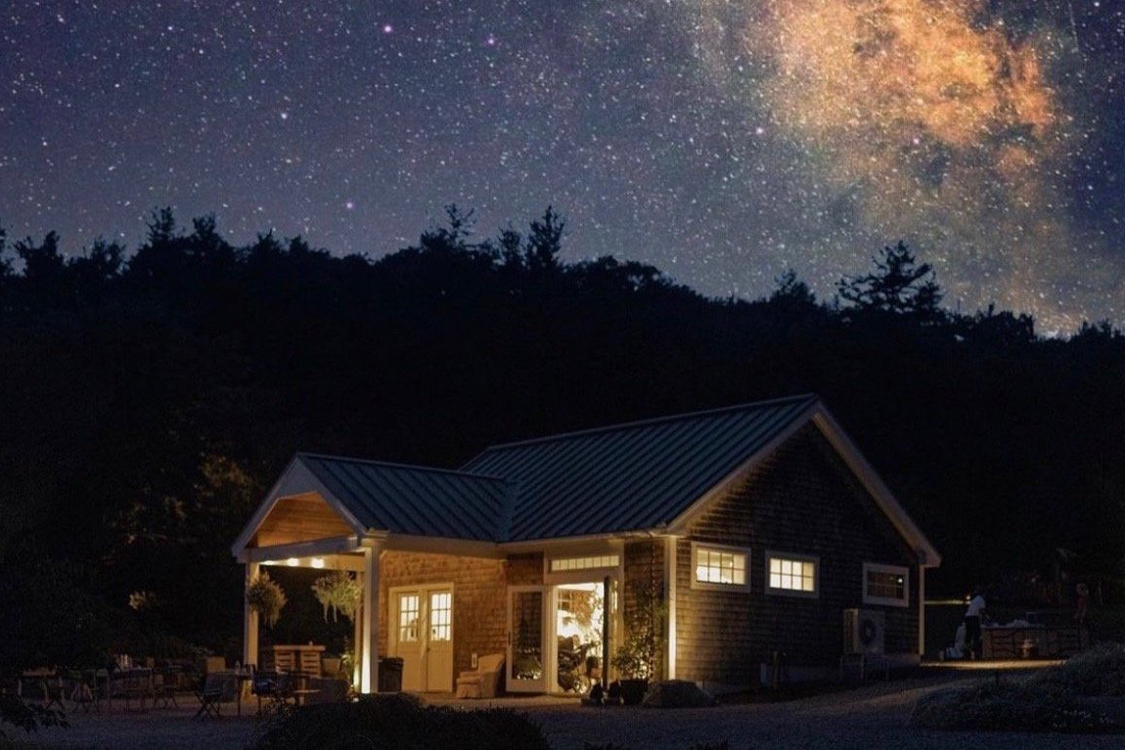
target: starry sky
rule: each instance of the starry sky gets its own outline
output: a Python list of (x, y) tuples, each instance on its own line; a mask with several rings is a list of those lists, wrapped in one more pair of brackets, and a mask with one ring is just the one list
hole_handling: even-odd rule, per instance
[(841, 275), (866, 270), (877, 248), (905, 238), (937, 271), (949, 305), (970, 312), (988, 304), (1034, 313), (1045, 330), (1068, 331), (1084, 319), (1125, 320), (1125, 0), (244, 0), (8, 0), (0, 4), (0, 222), (13, 237), (59, 230), (66, 250), (77, 253), (99, 234), (137, 246), (152, 208), (171, 204), (182, 220), (212, 211), (232, 242), (244, 242), (269, 229), (337, 252), (382, 255), (413, 242), (450, 202), (477, 210), (477, 233), (489, 236), (512, 220), (519, 227), (551, 203), (568, 218), (567, 256), (574, 259), (607, 254), (649, 262), (705, 294), (758, 297), (790, 266), (828, 298)]

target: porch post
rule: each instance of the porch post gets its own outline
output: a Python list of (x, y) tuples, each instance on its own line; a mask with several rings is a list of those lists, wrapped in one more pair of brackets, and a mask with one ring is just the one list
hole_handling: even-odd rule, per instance
[(676, 639), (677, 558), (677, 539), (674, 535), (665, 537), (664, 560), (665, 600), (667, 610), (666, 621), (666, 628), (665, 679), (671, 680), (676, 679), (677, 646)]
[[(259, 630), (259, 614), (249, 606), (244, 595), (243, 607), (244, 611), (243, 648), (242, 664), (247, 665), (252, 664), (259, 668), (258, 658), (259, 646), (258, 642)], [(258, 575), (259, 571), (259, 562), (246, 562), (245, 567), (245, 588), (249, 586)]]
[(918, 566), (918, 604), (919, 608), (918, 623), (918, 653), (920, 657), (925, 657), (925, 583), (926, 565), (923, 564)]
[(361, 682), (361, 693), (376, 693), (378, 686), (378, 650), (377, 646), (379, 631), (379, 543), (375, 542), (364, 549), (365, 571), (363, 590), (363, 644)]
[[(353, 625), (353, 663), (352, 686), (362, 687), (363, 642), (364, 624), (366, 617), (366, 611), (362, 600), (357, 607)], [(365, 587), (366, 574), (360, 570), (357, 574), (357, 579), (362, 591)]]

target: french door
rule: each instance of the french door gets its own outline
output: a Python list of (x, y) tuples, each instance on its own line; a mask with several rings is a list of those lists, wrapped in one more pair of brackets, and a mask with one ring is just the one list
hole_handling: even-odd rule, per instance
[(449, 584), (396, 588), (391, 590), (394, 618), (389, 636), (391, 654), (403, 660), (402, 690), (410, 692), (450, 692), (453, 688), (453, 591)]
[(508, 643), (506, 685), (509, 692), (546, 692), (547, 682), (547, 656), (545, 622), (547, 586), (511, 586), (508, 590)]

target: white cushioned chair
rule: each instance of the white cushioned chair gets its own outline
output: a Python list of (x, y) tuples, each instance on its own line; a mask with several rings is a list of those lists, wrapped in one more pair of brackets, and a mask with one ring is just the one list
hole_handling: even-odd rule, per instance
[(467, 671), (461, 672), (457, 679), (456, 698), (491, 698), (496, 697), (505, 657), (501, 654), (489, 654), (478, 658), (478, 668), (474, 671)]

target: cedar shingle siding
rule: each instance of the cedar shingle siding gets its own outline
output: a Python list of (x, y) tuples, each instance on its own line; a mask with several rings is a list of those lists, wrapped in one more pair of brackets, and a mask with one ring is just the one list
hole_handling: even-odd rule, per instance
[(378, 646), (380, 656), (388, 654), (388, 633), (395, 625), (388, 595), (392, 587), (450, 583), (454, 586), (453, 653), (453, 679), (462, 671), (471, 670), (471, 653), (482, 655), (505, 652), (507, 646), (506, 623), (506, 586), (503, 560), (434, 554), (388, 551), (383, 555), (380, 565), (380, 622)]
[[(774, 650), (784, 651), (792, 665), (834, 665), (843, 650), (843, 609), (865, 606), (885, 611), (887, 653), (914, 653), (917, 645), (917, 566), (913, 555), (868, 494), (817, 429), (809, 424), (760, 464), (746, 481), (717, 501), (691, 525), (689, 535), (677, 544), (677, 678), (748, 686), (759, 681), (759, 663), (769, 660)], [(750, 548), (749, 574), (751, 590), (716, 591), (692, 589), (691, 541), (718, 543)], [(819, 557), (819, 597), (801, 598), (766, 593), (766, 550)], [(876, 607), (862, 604), (862, 566), (865, 561), (910, 566), (910, 607)]]

